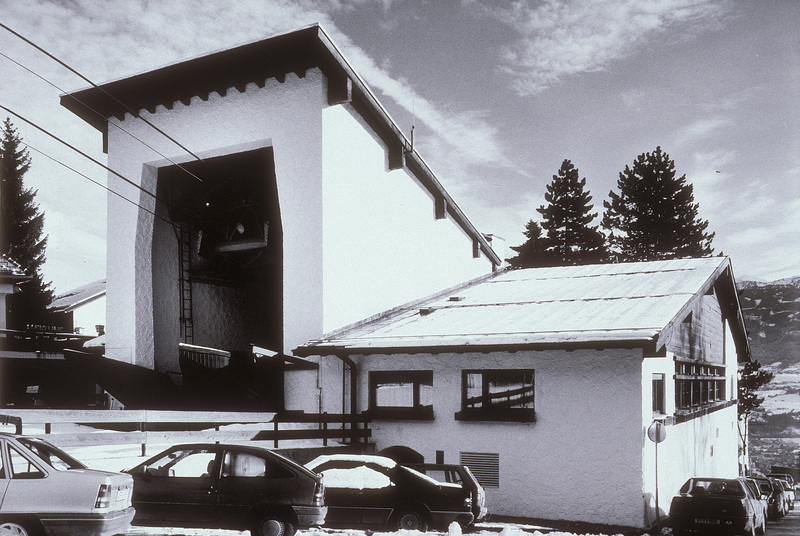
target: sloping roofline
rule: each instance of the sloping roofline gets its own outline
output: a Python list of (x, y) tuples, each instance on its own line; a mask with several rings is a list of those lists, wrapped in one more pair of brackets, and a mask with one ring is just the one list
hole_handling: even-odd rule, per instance
[[(628, 328), (621, 326), (616, 329), (585, 332), (570, 331), (521, 333), (512, 338), (500, 335), (483, 334), (477, 339), (467, 341), (463, 336), (433, 335), (424, 337), (374, 338), (368, 334), (369, 326), (378, 323), (402, 322), (417, 311), (421, 314), (432, 304), (467, 289), (502, 278), (505, 272), (496, 272), (426, 298), (398, 307), (325, 335), (322, 339), (311, 341), (295, 349), (294, 353), (300, 356), (323, 355), (383, 354), (447, 353), (513, 351), (528, 349), (640, 347), (654, 355), (662, 352), (672, 330), (678, 328), (698, 298), (714, 290), (717, 295), (724, 319), (729, 320), (739, 362), (750, 361), (751, 352), (733, 275), (730, 258), (718, 257), (713, 269), (709, 266), (708, 277), (685, 301), (674, 309), (675, 313), (664, 318), (667, 324), (645, 328)], [(563, 267), (568, 270), (581, 267)]]
[(308, 27), (170, 65), (129, 77), (61, 95), (61, 104), (101, 132), (104, 138), (104, 151), (107, 147), (108, 118), (123, 120), (126, 112), (136, 117), (141, 109), (154, 114), (159, 104), (171, 110), (177, 101), (189, 106), (192, 98), (198, 96), (205, 101), (213, 91), (224, 97), (231, 87), (243, 93), (250, 82), (263, 88), (268, 78), (284, 81), (286, 73), (295, 73), (301, 78), (309, 68), (318, 67), (328, 80), (328, 101), (331, 105), (349, 102), (387, 146), (390, 169), (406, 166), (469, 236), (495, 267), (503, 263), (484, 235), (476, 229), (439, 181), (367, 85), (351, 66), (322, 27), (315, 24)]

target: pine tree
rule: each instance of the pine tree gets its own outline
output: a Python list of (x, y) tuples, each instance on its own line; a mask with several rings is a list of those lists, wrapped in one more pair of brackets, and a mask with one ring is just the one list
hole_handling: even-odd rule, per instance
[(610, 201), (604, 201), (605, 212), (601, 226), (611, 233), (608, 238), (613, 261), (645, 261), (666, 259), (709, 256), (714, 252), (711, 246), (714, 233), (707, 233), (708, 221), (698, 218), (698, 204), (694, 202), (693, 185), (687, 184), (685, 175), (675, 179), (675, 164), (658, 146), (654, 152), (639, 155), (632, 168), (627, 166), (617, 182), (619, 193), (609, 192)]
[(519, 246), (511, 246), (511, 249), (518, 252), (516, 256), (506, 260), (515, 268), (525, 268), (546, 266), (550, 266), (549, 254), (547, 251), (548, 244), (546, 238), (543, 236), (542, 229), (538, 223), (530, 219), (527, 224), (524, 234), (528, 240)]
[(585, 190), (586, 178), (580, 179), (578, 169), (568, 160), (564, 160), (557, 175), (553, 175), (552, 181), (547, 187), (545, 199), (549, 204), (540, 206), (537, 210), (543, 217), (542, 227), (547, 233), (547, 256), (552, 265), (577, 265), (603, 261), (605, 250), (605, 238), (596, 226), (590, 226), (591, 222), (597, 217), (597, 213), (592, 213), (591, 194)]
[(43, 281), (41, 269), (45, 260), (46, 236), (42, 237), (44, 222), (44, 216), (35, 200), (38, 192), (24, 186), (24, 176), (31, 166), (31, 159), (10, 119), (6, 118), (0, 131), (0, 244), (0, 251), (17, 262), (32, 279), (20, 285), (21, 292), (14, 294), (10, 305), (9, 326), (21, 329), (30, 324), (48, 324), (47, 306), (52, 302), (53, 294), (50, 284)]

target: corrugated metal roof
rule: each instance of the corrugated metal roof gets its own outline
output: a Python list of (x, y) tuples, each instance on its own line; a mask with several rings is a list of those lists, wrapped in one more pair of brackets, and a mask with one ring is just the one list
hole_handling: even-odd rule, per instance
[(403, 349), (437, 346), (545, 344), (571, 342), (575, 343), (653, 340), (695, 295), (704, 291), (730, 263), (726, 257), (617, 264), (540, 268), (505, 271), (452, 292), (439, 295), (366, 322), (338, 331), (298, 349), (305, 354), (328, 353), (333, 349), (376, 351), (381, 348)]

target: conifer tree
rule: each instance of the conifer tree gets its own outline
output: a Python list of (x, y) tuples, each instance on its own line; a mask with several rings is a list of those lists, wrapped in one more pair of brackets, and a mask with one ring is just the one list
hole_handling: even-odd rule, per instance
[(528, 240), (519, 246), (511, 246), (511, 250), (518, 251), (515, 257), (507, 259), (511, 266), (515, 268), (525, 268), (547, 266), (551, 265), (547, 250), (548, 245), (545, 236), (543, 238), (542, 229), (538, 223), (530, 219), (527, 224), (524, 234)]
[(21, 292), (12, 295), (13, 299), (9, 305), (9, 326), (20, 330), (31, 324), (48, 324), (47, 306), (52, 302), (53, 294), (50, 284), (43, 281), (41, 269), (44, 262), (47, 237), (43, 236), (44, 216), (35, 200), (37, 191), (24, 186), (24, 176), (31, 166), (31, 159), (28, 151), (10, 120), (6, 118), (0, 131), (0, 251), (17, 262), (32, 279), (19, 285)]
[(604, 201), (605, 211), (601, 226), (609, 232), (608, 240), (613, 261), (642, 261), (709, 256), (714, 252), (711, 243), (715, 233), (707, 233), (708, 221), (698, 218), (698, 204), (694, 202), (693, 185), (687, 183), (685, 175), (676, 179), (674, 161), (658, 146), (654, 152), (639, 155), (631, 169), (628, 165), (620, 174), (617, 183), (619, 193), (609, 192), (610, 201)]
[(547, 235), (547, 257), (551, 265), (575, 265), (595, 263), (603, 260), (605, 251), (605, 238), (596, 226), (590, 226), (591, 222), (597, 217), (597, 213), (592, 213), (591, 194), (585, 190), (586, 178), (579, 179), (579, 170), (565, 158), (557, 175), (553, 175), (552, 182), (548, 184), (545, 199), (549, 204), (540, 206), (537, 210), (543, 217), (541, 226)]

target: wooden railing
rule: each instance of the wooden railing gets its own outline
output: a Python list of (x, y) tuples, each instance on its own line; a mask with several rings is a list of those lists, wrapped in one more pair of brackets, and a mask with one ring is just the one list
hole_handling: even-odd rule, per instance
[[(275, 448), (279, 448), (280, 442), (295, 440), (321, 440), (323, 446), (327, 446), (330, 439), (340, 439), (352, 443), (367, 442), (370, 437), (369, 418), (363, 415), (335, 414), (314, 414), (289, 412), (285, 414), (242, 412), (134, 410), (74, 410), (14, 409), (4, 408), (4, 414), (0, 414), (0, 425), (14, 426), (14, 433), (42, 436), (58, 447), (74, 447), (116, 445), (141, 445), (144, 457), (147, 444), (172, 444), (190, 442), (272, 441)], [(238, 424), (249, 426), (243, 427), (232, 427)]]

